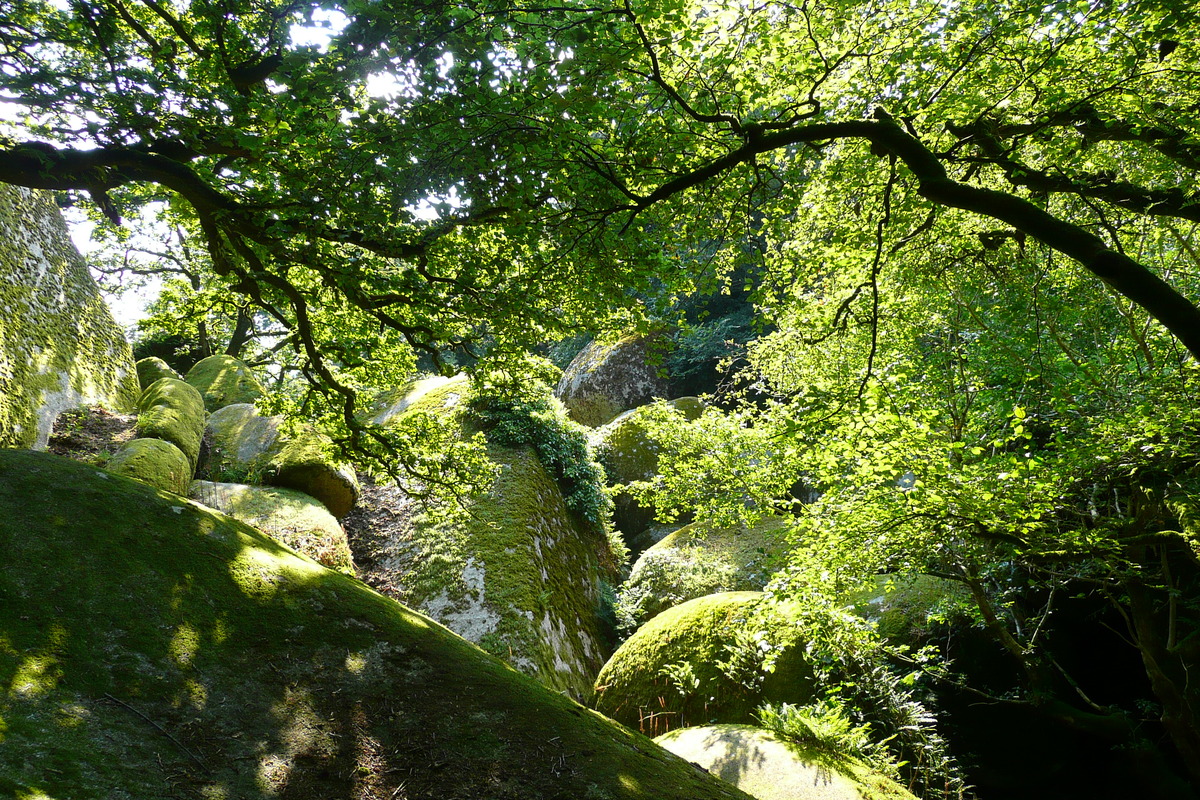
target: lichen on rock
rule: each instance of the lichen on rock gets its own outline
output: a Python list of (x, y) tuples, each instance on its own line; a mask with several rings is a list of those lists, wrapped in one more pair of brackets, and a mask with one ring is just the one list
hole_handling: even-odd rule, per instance
[(56, 416), (64, 410), (97, 403), (118, 412), (132, 409), (139, 391), (130, 348), (112, 317), (82, 259), (69, 238), (65, 223), (50, 195), (0, 183), (0, 325), (0, 447), (45, 447)]
[(170, 378), (182, 380), (182, 376), (162, 359), (157, 357), (148, 357), (139, 360), (135, 363), (139, 384), (143, 391), (160, 378)]
[(642, 335), (629, 335), (613, 343), (592, 342), (575, 357), (565, 370), (555, 390), (555, 396), (564, 403), (572, 419), (584, 425), (595, 427), (605, 424), (623, 412), (667, 395), (669, 387), (661, 363), (668, 341), (663, 333)]
[(264, 388), (252, 371), (245, 363), (231, 356), (218, 354), (203, 359), (195, 364), (187, 373), (184, 380), (199, 390), (203, 397), (206, 410), (210, 412), (231, 404), (252, 403), (265, 394)]
[(165, 440), (154, 438), (138, 438), (128, 442), (106, 463), (105, 468), (113, 473), (138, 480), (160, 489), (178, 494), (186, 494), (192, 475), (191, 466), (187, 456), (175, 445)]
[(190, 484), (188, 496), (252, 526), (278, 541), (330, 568), (349, 575), (356, 573), (344, 530), (324, 505), (314, 498), (302, 492), (278, 487), (262, 487), (197, 480)]
[(804, 703), (814, 692), (813, 673), (805, 659), (805, 638), (789, 605), (774, 602), (761, 592), (726, 592), (698, 598), (666, 610), (647, 622), (614, 653), (596, 678), (595, 709), (626, 725), (649, 735), (658, 735), (672, 729), (715, 722), (750, 723), (756, 708), (764, 702)]

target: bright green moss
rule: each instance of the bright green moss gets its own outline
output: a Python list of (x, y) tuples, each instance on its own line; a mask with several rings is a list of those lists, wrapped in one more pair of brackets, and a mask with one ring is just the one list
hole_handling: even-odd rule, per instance
[(6, 277), (0, 284), (0, 446), (44, 447), (56, 415), (65, 409), (97, 403), (119, 411), (129, 411), (136, 400), (138, 389), (131, 351), (69, 238), (66, 227), (49, 194), (0, 184), (0, 273)]
[(247, 365), (237, 359), (227, 355), (214, 355), (197, 362), (188, 372), (184, 380), (199, 390), (203, 397), (206, 409), (211, 412), (228, 405), (242, 403), (252, 403), (265, 394), (264, 388)]
[(135, 479), (160, 489), (178, 494), (186, 494), (192, 475), (191, 465), (186, 455), (175, 445), (165, 440), (153, 438), (140, 438), (129, 441), (106, 463), (105, 468), (112, 473)]
[[(595, 707), (606, 715), (644, 733), (659, 734), (675, 728), (714, 722), (744, 723), (752, 720), (754, 710), (763, 702), (804, 702), (813, 692), (812, 672), (804, 660), (805, 640), (787, 606), (771, 604), (761, 592), (728, 592), (699, 598), (668, 609), (646, 623), (616, 651), (597, 677)], [(763, 668), (764, 657), (773, 661), (769, 672)]]
[(519, 674), (433, 622), (279, 545), (256, 530), (202, 507), (78, 463), (24, 451), (0, 451), (0, 562), (22, 567), (0, 571), (0, 795), (72, 800), (185, 796), (229, 800), (349, 800), (366, 796), (492, 798), (610, 797), (616, 800), (746, 800), (747, 796)]
[(966, 620), (973, 605), (969, 591), (961, 583), (925, 574), (899, 576), (887, 575), (878, 576), (875, 588), (858, 594), (853, 600), (853, 612), (876, 624), (880, 636), (894, 643), (918, 646), (925, 643), (938, 625), (953, 620)]
[(701, 523), (693, 523), (670, 534), (644, 552), (635, 563), (618, 596), (618, 612), (622, 627), (632, 630), (663, 610), (692, 599), (720, 592), (761, 590), (783, 562), (787, 549), (785, 537), (786, 520), (768, 517), (752, 528), (719, 528)]
[(182, 380), (181, 376), (162, 359), (157, 357), (149, 357), (138, 360), (135, 365), (140, 386), (143, 391), (160, 378), (170, 378)]
[(193, 473), (198, 460), (205, 423), (205, 411), (202, 398), (195, 388), (179, 379), (167, 377), (158, 380), (145, 389), (137, 404), (138, 411), (137, 432), (141, 437), (162, 439), (176, 445), (187, 456)]

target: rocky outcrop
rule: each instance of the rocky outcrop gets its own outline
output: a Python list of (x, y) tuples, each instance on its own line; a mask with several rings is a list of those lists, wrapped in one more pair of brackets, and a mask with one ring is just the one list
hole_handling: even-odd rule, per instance
[(612, 344), (591, 343), (573, 359), (564, 372), (555, 390), (555, 396), (564, 403), (572, 419), (586, 426), (595, 427), (605, 424), (623, 412), (668, 395), (669, 384), (663, 373), (663, 357), (669, 344), (667, 337), (661, 334), (627, 336)]
[(211, 448), (202, 470), (204, 477), (217, 481), (269, 485), (293, 489), (318, 498), (337, 519), (346, 516), (357, 500), (360, 488), (353, 469), (331, 457), (332, 442), (309, 425), (299, 425), (290, 434), (283, 431), (284, 418), (280, 416), (263, 417), (248, 403), (226, 405), (210, 415), (206, 426)]
[(60, 800), (187, 797), (262, 800), (281, 797), (329, 800), (373, 798), (605, 798), (612, 800), (748, 800), (748, 796), (504, 665), (431, 620), (270, 540), (257, 530), (183, 498), (171, 497), (84, 464), (41, 453), (0, 449), (0, 564), (21, 566), (0, 572), (0, 717), (4, 722), (0, 777), (6, 796)]
[[(608, 637), (605, 581), (615, 579), (606, 565), (613, 559), (602, 530), (587, 525), (568, 509), (561, 490), (531, 448), (488, 446), (487, 456), (499, 471), (486, 494), (470, 502), (450, 521), (431, 522), (424, 502), (393, 485), (367, 489), (361, 507), (345, 521), (365, 582), (424, 612), (552, 688), (581, 698), (590, 695), (592, 680), (607, 655)], [(470, 385), (463, 378), (395, 391), (389, 405), (401, 396), (410, 398), (403, 413), (391, 422), (402, 425), (407, 414), (433, 415), (464, 432), (473, 431), (465, 400)]]
[(163, 359), (156, 357), (148, 357), (138, 360), (135, 364), (139, 385), (143, 391), (160, 378), (171, 378), (182, 381), (182, 376), (167, 364)]
[(97, 403), (117, 411), (131, 410), (139, 391), (130, 348), (112, 317), (82, 259), (69, 238), (65, 223), (50, 195), (0, 183), (0, 446), (45, 447), (56, 416), (64, 410)]
[(330, 568), (349, 575), (356, 573), (344, 529), (321, 502), (306, 494), (288, 489), (196, 480), (191, 483), (187, 495), (193, 499), (254, 527), (278, 541)]
[(915, 796), (894, 781), (871, 770), (860, 761), (843, 755), (823, 752), (788, 741), (767, 730), (744, 725), (713, 725), (675, 730), (654, 739), (658, 744), (760, 800), (916, 800)]
[(805, 640), (789, 606), (770, 602), (761, 592), (731, 592), (705, 596), (668, 609), (645, 624), (615, 652), (596, 678), (596, 710), (647, 735), (658, 735), (676, 728), (711, 722), (750, 723), (756, 708), (763, 702), (803, 703), (810, 698), (814, 688), (812, 672), (805, 659)]
[(230, 404), (253, 403), (265, 393), (263, 386), (247, 365), (234, 357), (226, 355), (213, 355), (199, 361), (190, 369), (185, 377), (186, 382), (198, 389), (203, 397), (205, 407), (210, 413)]
[(787, 551), (786, 519), (771, 517), (752, 527), (722, 528), (697, 522), (675, 531), (648, 549), (638, 558), (617, 597), (623, 628), (635, 628), (662, 611), (689, 600), (720, 592), (761, 590), (782, 565)]

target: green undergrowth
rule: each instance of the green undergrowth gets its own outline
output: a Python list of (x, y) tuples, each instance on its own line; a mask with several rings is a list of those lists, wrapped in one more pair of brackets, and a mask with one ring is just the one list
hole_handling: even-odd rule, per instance
[(335, 800), (366, 797), (453, 798), (742, 798), (746, 796), (515, 671), (440, 626), (236, 521), (170, 494), (48, 454), (0, 450), (0, 559), (9, 566), (0, 576), (0, 796), (60, 799), (159, 798)]

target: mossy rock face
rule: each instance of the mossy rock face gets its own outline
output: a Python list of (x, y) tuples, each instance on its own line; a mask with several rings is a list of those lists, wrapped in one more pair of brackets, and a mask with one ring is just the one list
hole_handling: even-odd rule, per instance
[(965, 622), (966, 616), (964, 609), (971, 605), (970, 591), (959, 582), (924, 574), (878, 576), (874, 589), (862, 592), (854, 598), (852, 609), (856, 614), (875, 624), (881, 636), (894, 643), (918, 646), (925, 644), (938, 625), (956, 620)]
[(22, 568), (0, 570), (0, 710), (4, 739), (0, 751), (0, 796), (54, 800), (181, 797), (232, 800), (359, 800), (363, 798), (610, 798), (614, 800), (745, 800), (748, 796), (520, 674), (428, 619), (210, 509), (82, 464), (41, 453), (0, 450), (0, 562)]
[(459, 375), (453, 377), (437, 376), (425, 377), (394, 389), (380, 392), (368, 404), (367, 413), (363, 415), (362, 422), (382, 426), (398, 418), (410, 407), (431, 391), (444, 388), (451, 384), (458, 385), (460, 389), (466, 388), (465, 376)]
[(917, 800), (915, 796), (891, 779), (874, 772), (857, 759), (823, 753), (783, 739), (770, 731), (745, 725), (714, 725), (674, 730), (655, 739), (658, 744), (760, 800)]
[(667, 345), (667, 338), (662, 334), (628, 336), (610, 344), (591, 343), (580, 352), (567, 367), (555, 390), (555, 396), (564, 403), (572, 419), (584, 425), (595, 427), (605, 424), (623, 412), (650, 402), (654, 398), (667, 396), (669, 385), (662, 372), (662, 356)]
[(205, 408), (210, 412), (231, 404), (252, 403), (265, 394), (264, 388), (247, 365), (234, 357), (226, 355), (213, 355), (198, 361), (188, 372), (184, 380), (199, 390), (204, 399)]
[[(364, 581), (420, 610), (552, 688), (579, 698), (589, 697), (594, 676), (609, 653), (605, 581), (613, 579), (604, 565), (613, 560), (605, 535), (583, 524), (567, 507), (560, 488), (530, 448), (487, 447), (487, 455), (500, 471), (486, 494), (470, 503), (466, 515), (433, 524), (424, 503), (393, 485), (368, 489), (361, 506), (345, 521)], [(472, 431), (463, 400), (468, 386), (463, 378), (428, 389), (406, 411), (444, 416), (466, 433)]]
[[(596, 679), (595, 709), (643, 733), (657, 735), (676, 728), (709, 723), (749, 723), (762, 702), (804, 703), (814, 691), (812, 672), (804, 658), (805, 640), (788, 606), (770, 602), (762, 592), (729, 592), (702, 597), (668, 609), (647, 622), (615, 652)], [(768, 653), (775, 660), (769, 673), (762, 668), (762, 657)]]
[(166, 377), (153, 382), (142, 394), (137, 405), (139, 413), (136, 429), (139, 436), (147, 438), (158, 438), (173, 443), (187, 456), (193, 472), (198, 462), (206, 416), (202, 398), (195, 388), (179, 379)]
[(163, 490), (178, 494), (186, 494), (192, 475), (191, 465), (186, 455), (175, 445), (165, 440), (154, 438), (138, 438), (128, 442), (106, 462), (105, 469), (110, 472), (137, 480)]
[(162, 378), (171, 378), (182, 381), (182, 376), (162, 359), (158, 357), (148, 357), (138, 360), (135, 364), (139, 385), (143, 391), (156, 381)]
[(641, 554), (618, 596), (618, 606), (625, 617), (624, 625), (635, 627), (668, 608), (699, 597), (720, 592), (761, 590), (781, 566), (787, 551), (785, 519), (767, 518), (754, 527), (719, 528), (698, 522), (674, 531)]
[[(597, 430), (590, 440), (596, 459), (604, 468), (610, 486), (623, 486), (635, 481), (647, 480), (657, 474), (660, 446), (649, 433), (644, 419), (651, 406), (642, 406), (623, 413)], [(655, 510), (652, 506), (644, 505), (625, 493), (619, 493), (614, 499), (613, 523), (622, 534), (635, 555), (641, 550), (634, 545), (643, 541), (642, 533), (654, 522)], [(689, 420), (697, 419), (703, 412), (703, 404), (697, 397), (672, 399), (668, 404), (678, 410)]]
[(280, 542), (330, 568), (352, 576), (356, 573), (344, 529), (321, 502), (306, 494), (290, 489), (193, 480), (189, 488), (189, 497), (255, 527)]
[(358, 497), (359, 487), (352, 468), (331, 458), (329, 440), (310, 426), (301, 425), (289, 436), (283, 432), (283, 417), (261, 417), (252, 404), (231, 404), (211, 414), (206, 425), (211, 444), (208, 460), (202, 468), (202, 477), (218, 481), (270, 485), (293, 489), (318, 498), (335, 517), (341, 518), (352, 508)]
[(45, 447), (56, 417), (64, 410), (98, 404), (118, 412), (131, 411), (139, 391), (131, 350), (69, 235), (63, 218), (50, 194), (0, 183), (0, 275), (5, 276), (0, 286), (0, 447)]

